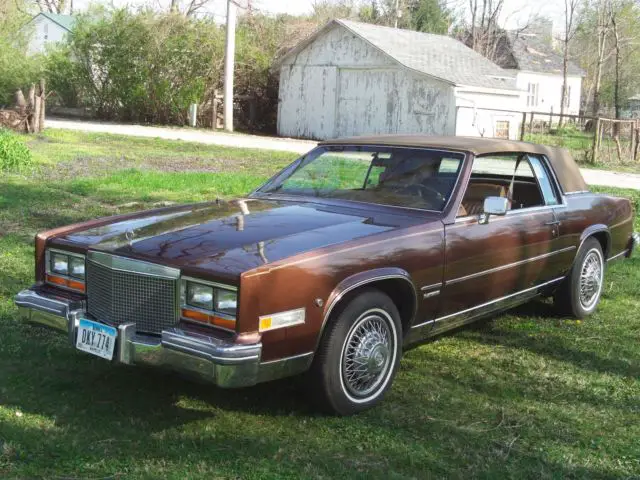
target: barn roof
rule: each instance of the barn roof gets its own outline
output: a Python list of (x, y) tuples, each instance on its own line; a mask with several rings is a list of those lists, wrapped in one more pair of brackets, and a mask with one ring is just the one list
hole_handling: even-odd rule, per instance
[[(511, 32), (506, 35), (507, 44), (505, 46), (515, 62), (515, 68), (526, 71), (557, 74), (562, 75), (563, 67), (563, 58), (560, 54), (556, 53), (550, 44), (546, 42), (537, 34), (515, 33)], [(585, 71), (569, 60), (568, 65), (568, 75), (585, 76)], [(498, 55), (497, 63), (506, 68), (510, 68), (512, 66), (503, 64)], [(504, 58), (508, 56), (501, 56)]]
[(76, 17), (70, 15), (50, 13), (48, 12), (42, 12), (35, 16), (41, 15), (47, 18), (53, 22), (57, 24), (68, 31), (71, 31), (76, 21)]
[(282, 64), (284, 59), (300, 52), (326, 31), (339, 26), (345, 28), (371, 45), (401, 65), (411, 70), (437, 78), (456, 86), (466, 86), (502, 90), (517, 90), (514, 75), (500, 67), (452, 37), (393, 28), (345, 20), (333, 20), (303, 41), (281, 58), (277, 64)]

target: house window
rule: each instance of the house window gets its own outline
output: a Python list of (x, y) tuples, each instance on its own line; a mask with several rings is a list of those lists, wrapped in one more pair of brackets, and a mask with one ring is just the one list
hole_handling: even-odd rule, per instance
[(495, 128), (495, 138), (501, 138), (508, 139), (509, 137), (509, 121), (496, 121)]
[(539, 84), (537, 83), (528, 83), (527, 106), (528, 107), (538, 106), (538, 100)]
[(43, 27), (44, 33), (44, 39), (47, 40), (48, 38), (48, 25), (46, 22)]
[[(569, 107), (570, 106), (571, 90), (571, 86), (569, 85), (567, 85), (566, 95), (564, 101), (564, 105), (565, 107)], [(561, 100), (562, 98), (562, 85), (561, 87)]]

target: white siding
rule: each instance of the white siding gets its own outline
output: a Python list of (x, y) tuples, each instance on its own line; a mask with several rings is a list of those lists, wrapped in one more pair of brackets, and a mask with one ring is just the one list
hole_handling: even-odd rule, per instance
[(465, 89), (456, 89), (456, 136), (497, 137), (496, 128), (500, 122), (508, 122), (510, 139), (518, 139), (522, 120), (522, 97), (516, 94), (483, 93)]
[(38, 15), (28, 27), (33, 29), (33, 31), (28, 50), (30, 54), (45, 53), (46, 49), (46, 45), (58, 43), (64, 41), (66, 34), (69, 32), (56, 23), (47, 18), (42, 15)]
[(452, 87), (446, 83), (405, 69), (370, 45), (343, 28), (334, 28), (317, 39), (298, 54), (289, 58), (281, 67), (278, 120), (278, 134), (288, 136), (321, 139), (353, 135), (383, 133), (410, 133), (455, 134), (455, 104)]
[[(523, 107), (528, 111), (532, 111), (559, 114), (561, 110), (561, 91), (563, 82), (563, 78), (561, 74), (549, 74), (520, 71), (517, 74), (517, 87), (524, 92), (524, 98)], [(580, 106), (582, 78), (578, 76), (567, 76), (567, 82), (570, 89), (569, 106), (565, 109), (565, 113), (575, 115), (579, 114)], [(537, 99), (537, 104), (530, 102), (527, 106), (527, 94), (530, 83), (538, 86)]]
[(452, 89), (447, 85), (424, 76), (414, 74), (404, 69), (390, 68), (388, 69), (340, 69), (339, 74), (337, 129), (338, 136), (349, 136), (371, 134), (400, 133), (419, 133), (445, 135), (454, 135), (454, 118)]
[(337, 67), (328, 66), (284, 66), (281, 70), (280, 76), (278, 122), (278, 131), (280, 135), (286, 136), (319, 139), (335, 138), (336, 95)]

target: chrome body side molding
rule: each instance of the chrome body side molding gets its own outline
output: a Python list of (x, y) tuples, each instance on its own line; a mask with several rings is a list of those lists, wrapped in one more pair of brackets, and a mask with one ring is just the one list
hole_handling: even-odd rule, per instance
[(426, 327), (432, 327), (436, 326), (433, 333), (440, 333), (446, 330), (452, 329), (486, 315), (513, 307), (525, 302), (537, 296), (543, 288), (552, 286), (561, 282), (566, 277), (559, 277), (554, 279), (520, 291), (498, 298), (477, 306), (421, 323), (413, 326), (412, 329), (418, 331)]
[(474, 273), (463, 277), (460, 277), (446, 281), (445, 285), (454, 284), (479, 277), (485, 275), (499, 272), (510, 268), (514, 268), (525, 264), (550, 257), (559, 254), (577, 249), (574, 245), (551, 252), (515, 262), (508, 264)]

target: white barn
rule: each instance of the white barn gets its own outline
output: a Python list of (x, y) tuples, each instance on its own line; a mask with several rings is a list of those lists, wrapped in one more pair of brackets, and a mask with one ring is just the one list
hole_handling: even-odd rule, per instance
[(439, 135), (461, 135), (517, 138), (522, 115), (522, 91), (517, 89), (515, 75), (501, 68), (453, 38), (344, 20), (333, 20), (287, 53), (275, 64), (280, 71), (278, 119), (278, 134), (284, 136), (319, 139), (369, 134), (404, 133), (421, 133)]

